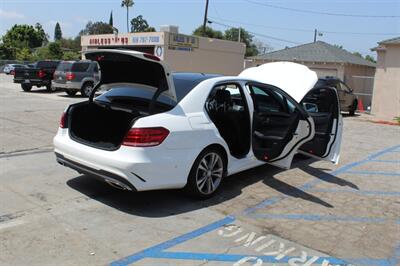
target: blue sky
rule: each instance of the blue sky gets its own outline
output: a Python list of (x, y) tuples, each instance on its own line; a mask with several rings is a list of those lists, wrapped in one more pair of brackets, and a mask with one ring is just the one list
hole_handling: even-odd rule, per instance
[[(256, 2), (291, 8), (334, 13), (372, 15), (400, 15), (400, 0), (348, 0), (309, 0), (305, 1), (283, 0), (274, 0), (270, 1), (260, 0), (210, 0), (209, 13), (210, 20), (233, 26), (242, 26), (252, 32), (259, 34), (255, 38), (277, 49), (296, 45), (292, 43), (309, 43), (313, 41), (313, 30), (317, 28), (323, 32), (323, 36), (317, 38), (329, 43), (342, 45), (346, 49), (350, 51), (358, 51), (365, 55), (369, 54), (374, 55), (369, 49), (375, 46), (378, 41), (400, 35), (400, 18), (375, 18), (341, 17), (301, 13), (258, 5), (250, 2)], [(49, 35), (53, 37), (55, 22), (60, 22), (64, 36), (71, 37), (76, 35), (85, 25), (89, 21), (108, 21), (111, 9), (114, 15), (114, 25), (122, 32), (126, 32), (126, 10), (120, 7), (121, 0), (0, 0), (0, 34), (4, 34), (8, 28), (17, 23), (33, 24), (37, 22), (41, 23)], [(195, 27), (202, 24), (204, 11), (205, 0), (165, 0), (136, 0), (134, 6), (130, 11), (130, 17), (142, 14), (149, 24), (158, 29), (160, 25), (170, 24), (179, 26), (180, 32), (190, 34)], [(354, 33), (389, 33), (389, 35), (363, 35)], [(226, 30), (224, 26), (215, 23), (211, 26), (219, 30)], [(286, 42), (270, 39), (264, 36), (269, 36), (294, 42)], [(347, 34), (334, 32), (349, 32)]]

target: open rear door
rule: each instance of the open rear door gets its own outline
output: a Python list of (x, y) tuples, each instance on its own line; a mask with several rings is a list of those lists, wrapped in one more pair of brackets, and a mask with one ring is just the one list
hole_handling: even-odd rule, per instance
[(320, 160), (330, 161), (336, 164), (338, 163), (340, 155), (340, 149), (343, 126), (342, 116), (340, 112), (340, 105), (336, 89), (332, 87), (316, 87), (307, 94), (301, 102), (304, 108), (312, 118), (314, 122), (315, 130), (314, 138), (301, 146), (299, 152), (310, 156)]
[(301, 145), (312, 139), (313, 135), (313, 122), (301, 106), (297, 103), (288, 95), (281, 90), (273, 86), (259, 83), (250, 82), (247, 86), (252, 97), (254, 109), (252, 119), (252, 150), (254, 155), (258, 160), (263, 161), (278, 167), (286, 169), (290, 168), (293, 157), (298, 151)]

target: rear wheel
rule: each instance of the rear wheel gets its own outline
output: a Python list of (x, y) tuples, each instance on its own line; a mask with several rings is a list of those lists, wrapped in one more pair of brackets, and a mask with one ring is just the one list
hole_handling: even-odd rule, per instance
[(76, 90), (66, 90), (65, 93), (66, 91), (67, 95), (71, 96), (75, 96), (77, 92)]
[(226, 165), (227, 163), (224, 155), (219, 149), (215, 148), (210, 148), (205, 150), (198, 156), (193, 165), (188, 178), (188, 182), (185, 188), (186, 192), (192, 196), (203, 199), (210, 198), (218, 189), (220, 185), (222, 180), (226, 174)]
[(31, 91), (32, 87), (32, 85), (28, 84), (21, 84), (21, 89), (22, 87), (23, 91), (27, 92)]
[(49, 92), (55, 92), (56, 90), (56, 88), (51, 86), (51, 84), (47, 85), (46, 86), (46, 90)]
[(81, 91), (82, 96), (87, 97), (89, 97), (93, 89), (93, 83), (91, 82), (87, 82), (82, 86)]
[(355, 115), (355, 111), (357, 110), (358, 103), (356, 99), (353, 103), (353, 104), (349, 112), (350, 117), (351, 116), (354, 116)]

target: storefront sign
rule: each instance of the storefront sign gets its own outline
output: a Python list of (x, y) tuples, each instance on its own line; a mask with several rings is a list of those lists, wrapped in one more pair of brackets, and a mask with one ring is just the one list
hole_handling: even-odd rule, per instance
[(136, 36), (132, 37), (132, 43), (135, 44), (146, 44), (151, 45), (160, 44), (160, 36), (156, 36), (153, 35), (149, 36)]
[(89, 45), (128, 45), (129, 40), (128, 37), (90, 37), (89, 40)]
[(199, 38), (194, 36), (189, 36), (187, 35), (170, 33), (169, 36), (169, 45), (172, 46), (179, 47), (198, 48), (199, 46)]

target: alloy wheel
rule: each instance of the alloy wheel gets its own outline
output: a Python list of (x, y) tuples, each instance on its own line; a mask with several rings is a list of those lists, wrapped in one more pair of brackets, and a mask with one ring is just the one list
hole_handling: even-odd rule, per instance
[(196, 182), (198, 190), (202, 193), (206, 195), (211, 194), (218, 188), (221, 182), (223, 174), (224, 167), (222, 158), (219, 154), (214, 152), (210, 152), (205, 155), (201, 160), (198, 166), (196, 173)]

